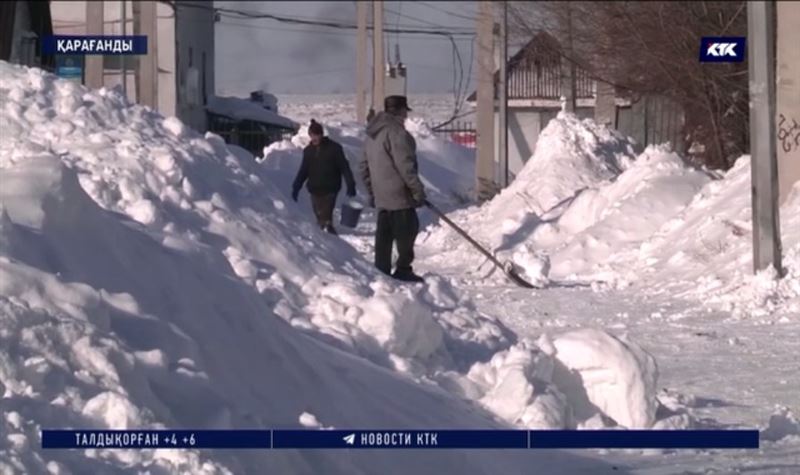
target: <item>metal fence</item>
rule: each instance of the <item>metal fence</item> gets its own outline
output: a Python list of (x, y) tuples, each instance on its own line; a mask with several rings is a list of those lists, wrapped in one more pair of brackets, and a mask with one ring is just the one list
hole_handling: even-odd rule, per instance
[(473, 122), (466, 122), (456, 121), (433, 130), (433, 132), (442, 136), (450, 141), (464, 146), (470, 148), (475, 148), (477, 135)]
[(255, 156), (261, 156), (265, 147), (275, 142), (290, 138), (295, 134), (295, 130), (278, 127), (269, 127), (265, 124), (248, 121), (236, 121), (232, 119), (214, 114), (209, 114), (209, 131), (222, 137), (226, 143), (239, 146), (247, 150)]

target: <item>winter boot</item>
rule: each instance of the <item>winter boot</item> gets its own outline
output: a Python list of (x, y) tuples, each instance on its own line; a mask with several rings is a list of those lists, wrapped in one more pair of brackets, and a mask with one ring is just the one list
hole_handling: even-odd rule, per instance
[(424, 279), (420, 276), (416, 274), (411, 270), (396, 270), (392, 275), (392, 277), (398, 280), (407, 282), (422, 283), (424, 282)]

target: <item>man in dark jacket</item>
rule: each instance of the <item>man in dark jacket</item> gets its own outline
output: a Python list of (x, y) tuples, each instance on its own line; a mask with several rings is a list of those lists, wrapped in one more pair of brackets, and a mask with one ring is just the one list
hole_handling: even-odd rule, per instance
[(304, 149), (302, 163), (293, 184), (292, 198), (297, 201), (300, 190), (306, 181), (311, 200), (313, 210), (320, 227), (332, 234), (336, 234), (332, 216), (336, 201), (337, 194), (341, 189), (343, 176), (347, 185), (347, 195), (351, 197), (356, 195), (355, 181), (341, 145), (325, 136), (322, 126), (313, 119), (308, 131), (311, 143)]
[[(414, 259), (414, 244), (420, 227), (416, 209), (424, 205), (426, 198), (424, 187), (419, 177), (415, 139), (405, 130), (404, 122), (410, 110), (405, 96), (388, 96), (384, 102), (384, 112), (378, 113), (368, 125), (363, 158), (359, 165), (359, 171), (373, 205), (378, 211), (375, 245), (375, 266), (384, 273), (403, 281), (422, 282), (422, 278), (414, 273), (411, 265)], [(396, 244), (398, 255), (394, 273), (392, 273), (392, 249)]]

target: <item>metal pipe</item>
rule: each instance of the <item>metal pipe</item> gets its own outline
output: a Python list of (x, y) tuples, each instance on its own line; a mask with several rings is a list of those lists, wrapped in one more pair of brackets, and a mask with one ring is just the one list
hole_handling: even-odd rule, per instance
[[(127, 100), (127, 72), (126, 57), (124, 53), (120, 56), (121, 68), (122, 86), (123, 94)], [(122, 36), (126, 36), (127, 30), (127, 23), (126, 0), (121, 0), (122, 12)]]

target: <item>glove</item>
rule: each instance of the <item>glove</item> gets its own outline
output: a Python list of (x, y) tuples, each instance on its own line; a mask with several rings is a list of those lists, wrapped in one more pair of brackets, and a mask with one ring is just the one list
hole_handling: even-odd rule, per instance
[(292, 193), (292, 197), (293, 201), (297, 202), (298, 200), (299, 190), (293, 190)]
[(347, 196), (350, 197), (354, 197), (356, 196), (356, 192), (355, 188), (351, 189), (348, 189), (347, 192)]

